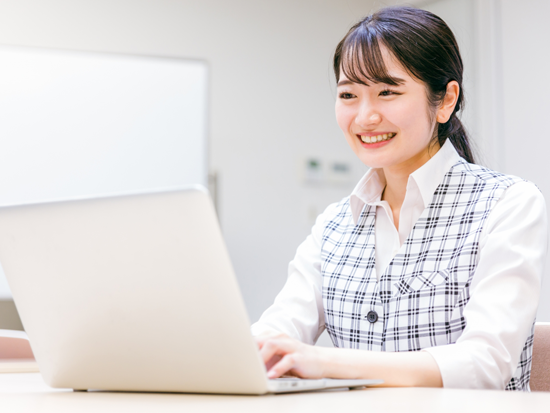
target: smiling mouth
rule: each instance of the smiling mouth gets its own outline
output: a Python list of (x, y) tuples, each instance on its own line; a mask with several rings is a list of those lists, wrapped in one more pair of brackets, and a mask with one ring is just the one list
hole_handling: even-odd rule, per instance
[(397, 134), (395, 133), (386, 133), (388, 134), (384, 134), (373, 136), (356, 135), (365, 143), (374, 143), (388, 140), (392, 138)]

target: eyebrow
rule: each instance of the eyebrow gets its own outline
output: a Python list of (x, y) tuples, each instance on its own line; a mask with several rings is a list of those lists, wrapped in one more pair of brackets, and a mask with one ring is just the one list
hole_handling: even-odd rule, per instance
[[(356, 82), (353, 82), (347, 79), (345, 79), (338, 82), (337, 87), (356, 84)], [(405, 83), (406, 82), (405, 80), (400, 78), (396, 78), (392, 77), (391, 79), (398, 85), (401, 85)], [(382, 82), (381, 82), (379, 83), (384, 83)]]
[(349, 80), (342, 80), (338, 82), (337, 86), (339, 86), (350, 85), (354, 83)]

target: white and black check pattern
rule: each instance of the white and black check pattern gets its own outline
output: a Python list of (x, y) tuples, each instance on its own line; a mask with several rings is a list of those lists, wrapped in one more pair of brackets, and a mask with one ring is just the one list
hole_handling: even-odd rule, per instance
[[(339, 203), (335, 216), (326, 223), (322, 238), (322, 254), (323, 298), (326, 328), (336, 347), (383, 351), (416, 351), (430, 347), (455, 343), (465, 328), (464, 308), (470, 298), (470, 287), (479, 259), (479, 238), (488, 215), (505, 190), (519, 180), (461, 160), (449, 170), (435, 191), (432, 201), (423, 212), (399, 251), (377, 281), (375, 266), (375, 206), (365, 205), (357, 224), (353, 221), (348, 197)], [(529, 384), (533, 338), (533, 328), (523, 350), (518, 367), (506, 390), (529, 390)], [(375, 311), (378, 317), (377, 322), (368, 322), (367, 313)]]

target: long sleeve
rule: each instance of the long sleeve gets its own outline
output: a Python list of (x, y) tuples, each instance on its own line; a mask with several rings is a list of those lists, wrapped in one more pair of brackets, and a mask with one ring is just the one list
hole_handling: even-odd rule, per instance
[(324, 313), (322, 299), (321, 254), (321, 237), (326, 217), (331, 215), (334, 204), (326, 209), (317, 219), (311, 233), (298, 248), (294, 259), (290, 262), (287, 282), (276, 298), (273, 305), (264, 312), (258, 322), (251, 326), (253, 336), (272, 331), (282, 332), (305, 343), (314, 344), (324, 329)]
[(520, 182), (508, 188), (496, 205), (488, 218), (480, 239), (480, 257), (471, 287), (471, 297), (464, 309), (466, 326), (462, 334), (455, 344), (426, 349), (435, 359), (441, 371), (444, 387), (455, 388), (481, 388), (504, 389), (517, 367), (524, 344), (529, 334), (536, 315), (547, 248), (547, 218), (544, 197), (532, 183)]

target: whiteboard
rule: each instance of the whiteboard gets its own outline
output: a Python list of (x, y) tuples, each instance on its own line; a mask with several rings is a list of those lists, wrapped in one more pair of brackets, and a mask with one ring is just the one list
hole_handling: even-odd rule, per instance
[[(0, 47), (0, 205), (11, 205), (146, 191), (198, 183), (207, 185), (207, 101), (208, 69), (205, 62), (192, 60), (109, 54), (7, 46)], [(11, 294), (4, 278), (0, 273), (0, 298), (9, 298)]]

